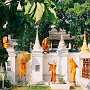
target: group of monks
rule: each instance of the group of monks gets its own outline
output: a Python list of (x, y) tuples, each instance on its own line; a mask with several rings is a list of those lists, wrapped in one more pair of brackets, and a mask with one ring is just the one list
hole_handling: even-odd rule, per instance
[[(48, 53), (49, 51), (50, 46), (48, 37), (46, 38), (44, 38), (42, 42), (43, 53)], [(8, 38), (8, 36), (4, 36), (2, 42), (3, 40), (3, 46), (4, 48), (8, 48), (10, 46), (10, 42)]]
[[(75, 83), (76, 79), (76, 68), (78, 67), (76, 63), (74, 58), (71, 56), (72, 57), (68, 57), (68, 62), (69, 70), (70, 72), (69, 73), (70, 77), (69, 75), (70, 79), (69, 77), (69, 82), (73, 84), (74, 85), (76, 85), (76, 81)], [(52, 64), (49, 64), (49, 70), (51, 73), (51, 77), (50, 82), (51, 82), (55, 83), (56, 81), (56, 63)]]
[[(76, 68), (78, 67), (76, 63), (75, 64), (75, 59), (71, 56), (69, 57), (68, 58), (68, 64), (70, 72), (69, 71), (70, 75), (69, 73), (70, 77), (69, 81), (75, 84), (76, 77), (75, 79), (76, 75)], [(53, 64), (49, 64), (49, 70), (51, 73), (51, 80), (50, 81), (55, 83), (56, 81), (56, 64), (55, 63)], [(50, 47), (48, 38), (45, 38), (42, 42), (42, 47), (44, 51), (42, 52), (47, 53), (49, 52), (49, 47)]]
[[(27, 52), (22, 52), (17, 55), (18, 67), (18, 73), (20, 78), (21, 78), (26, 75), (26, 66), (29, 59), (30, 61), (31, 56), (32, 55)], [(68, 63), (70, 72), (70, 82), (76, 83), (75, 82), (76, 78), (75, 80), (76, 74), (76, 68), (78, 67), (76, 63), (75, 62), (74, 58), (73, 57), (69, 57), (68, 59)], [(56, 67), (57, 67), (56, 63), (52, 64), (48, 64), (49, 66), (50, 76), (51, 74), (50, 82), (54, 82), (55, 84), (56, 80)], [(44, 38), (46, 39), (43, 39), (42, 43), (43, 53), (49, 53), (49, 48), (50, 46), (48, 38)], [(4, 36), (3, 39), (3, 44), (4, 48), (8, 48), (10, 45), (9, 41), (7, 36)]]

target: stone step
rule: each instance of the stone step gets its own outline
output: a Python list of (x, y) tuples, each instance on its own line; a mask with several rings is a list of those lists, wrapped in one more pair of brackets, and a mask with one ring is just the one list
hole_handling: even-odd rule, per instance
[(68, 84), (50, 84), (51, 89), (54, 90), (70, 90), (70, 85)]

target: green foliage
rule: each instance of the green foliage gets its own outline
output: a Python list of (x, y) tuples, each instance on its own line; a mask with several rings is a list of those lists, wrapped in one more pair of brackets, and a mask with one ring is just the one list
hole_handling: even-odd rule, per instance
[(36, 85), (34, 86), (30, 85), (30, 87), (16, 87), (11, 89), (14, 90), (49, 90), (52, 89), (48, 86), (42, 85)]
[(3, 67), (5, 67), (5, 62), (7, 62), (8, 57), (8, 53), (5, 48), (1, 47), (0, 48), (0, 66), (2, 64)]
[(18, 41), (18, 46), (16, 48), (19, 50), (29, 51), (30, 46), (30, 42), (34, 41), (35, 37), (35, 31), (34, 22), (30, 17), (29, 15), (26, 15), (24, 20), (24, 24), (25, 26), (23, 31), (21, 32), (19, 38), (18, 36), (18, 40), (17, 43)]
[[(3, 36), (4, 33), (12, 34), (14, 38), (17, 38), (18, 40), (18, 49), (23, 50), (29, 50), (29, 43), (33, 40), (35, 39), (35, 25), (38, 24), (39, 24), (39, 30), (40, 40), (41, 42), (43, 38), (48, 36), (49, 27), (53, 24), (57, 26), (57, 28), (64, 28), (68, 34), (69, 31), (72, 35), (76, 36), (75, 42), (77, 42), (74, 44), (79, 44), (77, 43), (81, 42), (81, 38), (77, 38), (85, 31), (83, 30), (88, 30), (90, 33), (90, 0), (55, 0), (21, 0), (20, 2), (23, 8), (23, 11), (17, 11), (18, 0), (12, 0), (12, 1), (9, 7), (4, 4), (4, 0), (0, 0), (0, 33), (0, 37)], [(4, 25), (7, 20), (8, 22), (7, 28), (3, 28), (3, 24)]]
[[(9, 80), (4, 80), (4, 87), (8, 88), (12, 88), (10, 87), (12, 86)], [(0, 81), (0, 90), (2, 87), (2, 81)]]
[(80, 47), (82, 44), (82, 40), (80, 36), (82, 36), (80, 35), (84, 33), (83, 32), (88, 30), (89, 32), (90, 30), (90, 22), (89, 24), (90, 19), (89, 21), (90, 15), (90, 1), (86, 0), (63, 0), (65, 1), (57, 2), (56, 5), (56, 12), (59, 19), (59, 23), (58, 21), (57, 26), (65, 29), (67, 33), (70, 32), (72, 36), (73, 35), (76, 36), (75, 41), (75, 45)]
[[(29, 52), (30, 42), (31, 42), (35, 43), (33, 42), (35, 39), (35, 32), (36, 34), (35, 29), (35, 25), (36, 23), (39, 24), (40, 27), (39, 28), (40, 41), (42, 41), (42, 39), (48, 36), (49, 25), (54, 24), (56, 23), (57, 19), (56, 13), (55, 10), (55, 4), (51, 1), (50, 0), (36, 1), (25, 0), (25, 6), (24, 4), (25, 10), (23, 18), (24, 16), (24, 25), (23, 23), (24, 27), (24, 30), (22, 31), (18, 40), (18, 50), (28, 50)], [(20, 11), (19, 14), (21, 13)]]
[[(44, 0), (42, 1), (38, 0), (36, 1), (32, 0), (34, 1), (26, 0), (25, 10), (25, 14), (29, 14), (35, 21), (36, 23), (40, 23), (41, 20), (44, 15), (48, 13), (48, 15), (49, 13), (51, 18), (52, 16), (55, 20), (57, 18), (56, 13), (54, 9), (55, 9), (55, 5), (52, 0), (51, 1), (49, 0)], [(50, 19), (50, 20), (54, 21), (51, 19)]]

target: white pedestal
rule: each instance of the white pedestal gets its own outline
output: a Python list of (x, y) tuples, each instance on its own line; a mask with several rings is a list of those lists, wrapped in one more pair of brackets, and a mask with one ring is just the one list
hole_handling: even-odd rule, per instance
[(68, 66), (67, 59), (68, 53), (67, 52), (63, 53), (65, 52), (62, 53), (58, 51), (58, 55), (59, 59), (58, 68), (60, 76), (63, 77), (64, 80), (67, 84), (68, 80)]
[(43, 79), (43, 54), (38, 52), (39, 53), (32, 53), (32, 62), (31, 75), (31, 82), (37, 84), (38, 83), (42, 83)]

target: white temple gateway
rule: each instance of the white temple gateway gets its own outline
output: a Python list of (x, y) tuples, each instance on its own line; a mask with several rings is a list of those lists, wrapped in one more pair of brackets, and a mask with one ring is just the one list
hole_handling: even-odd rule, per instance
[[(76, 84), (80, 85), (84, 88), (86, 88), (83, 90), (86, 90), (87, 86), (90, 81), (90, 52), (87, 44), (86, 43), (86, 37), (84, 34), (84, 40), (83, 45), (81, 51), (82, 52), (71, 52), (73, 53), (68, 52), (68, 48), (66, 48), (63, 38), (63, 35), (61, 35), (61, 39), (60, 41), (56, 52), (52, 52), (44, 54), (41, 46), (40, 47), (38, 36), (38, 30), (37, 30), (35, 43), (32, 51), (32, 60), (29, 61), (27, 65), (27, 71), (26, 80), (29, 84), (29, 82), (32, 84), (45, 84), (50, 81), (50, 76), (51, 78), (49, 68), (48, 62), (49, 64), (53, 64), (56, 63), (56, 83), (61, 83), (58, 81), (61, 79), (63, 79), (63, 83), (59, 84), (64, 86), (62, 87), (65, 88), (65, 85), (67, 89), (63, 89), (65, 90), (69, 90), (69, 88), (68, 88), (70, 84), (69, 83), (69, 79), (71, 78), (70, 75), (68, 64), (68, 57), (70, 57), (70, 56), (74, 58), (74, 60), (76, 63), (78, 67), (76, 70)], [(16, 57), (16, 53), (13, 47), (9, 47), (8, 49), (7, 47), (7, 50), (9, 54), (9, 56), (7, 66), (7, 76), (9, 80), (10, 80), (12, 84), (16, 84), (18, 83), (17, 70), (17, 66), (16, 68), (17, 64), (15, 58)], [(58, 87), (57, 84), (56, 85), (56, 87)]]

